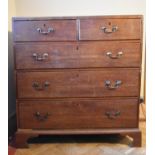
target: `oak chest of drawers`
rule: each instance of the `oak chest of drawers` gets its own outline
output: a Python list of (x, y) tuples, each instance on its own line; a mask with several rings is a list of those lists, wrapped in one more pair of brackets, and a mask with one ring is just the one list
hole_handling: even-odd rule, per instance
[(29, 18), (13, 18), (13, 25), (14, 50), (15, 62), (16, 91), (17, 97), (17, 115), (18, 129), (16, 135), (16, 143), (17, 147), (25, 147), (29, 138), (44, 134), (105, 134), (117, 134), (128, 135), (133, 138), (133, 143), (136, 147), (141, 145), (141, 133), (138, 128), (138, 124), (140, 87), (141, 58), (142, 46), (142, 16), (133, 15), (131, 16), (109, 16), (87, 17)]

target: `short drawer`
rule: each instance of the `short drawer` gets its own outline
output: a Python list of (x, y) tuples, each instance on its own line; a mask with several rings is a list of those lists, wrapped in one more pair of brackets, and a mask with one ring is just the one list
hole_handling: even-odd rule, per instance
[(124, 39), (140, 39), (141, 37), (141, 19), (114, 19), (108, 18), (104, 19), (82, 19), (80, 20), (80, 24), (79, 39), (82, 40), (114, 40), (119, 39), (117, 40)]
[(14, 21), (13, 25), (14, 37), (14, 41), (63, 41), (67, 40), (69, 41), (76, 40), (76, 20), (47, 20), (43, 21)]
[(68, 100), (66, 99), (64, 100), (39, 101), (23, 101), (19, 102), (19, 127), (27, 129), (27, 128), (34, 129), (87, 129), (87, 128), (91, 129), (100, 128), (130, 128), (138, 126), (137, 116), (138, 108), (138, 99), (113, 99), (115, 100), (107, 99), (103, 100), (81, 99)]
[(140, 67), (141, 61), (141, 54), (140, 50), (142, 45), (138, 42), (123, 42), (113, 41), (109, 41), (107, 42), (82, 42), (78, 44), (76, 43), (46, 43), (36, 44), (30, 43), (25, 44), (19, 43), (21, 44), (16, 44), (14, 50), (15, 48), (16, 68), (19, 69), (35, 69), (58, 68), (77, 68), (100, 67)]
[(94, 97), (117, 96), (139, 96), (139, 81), (140, 73), (139, 69), (120, 69), (114, 68), (116, 69), (109, 69), (87, 70), (60, 70), (54, 71), (48, 72), (50, 71), (30, 72), (25, 72), (23, 71), (17, 72), (17, 92), (18, 98), (45, 98), (68, 97)]

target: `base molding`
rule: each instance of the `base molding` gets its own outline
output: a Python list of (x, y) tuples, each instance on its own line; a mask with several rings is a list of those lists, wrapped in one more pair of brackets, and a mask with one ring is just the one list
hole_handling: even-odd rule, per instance
[(133, 129), (127, 128), (129, 129), (77, 129), (73, 130), (69, 129), (59, 130), (41, 130), (23, 129), (18, 129), (16, 133), (15, 144), (17, 148), (27, 148), (28, 146), (27, 142), (29, 138), (38, 137), (40, 135), (89, 135), (94, 134), (94, 135), (111, 134), (118, 134), (124, 136), (128, 136), (132, 138), (133, 140), (132, 146), (135, 147), (141, 147), (141, 131), (137, 128), (131, 128)]

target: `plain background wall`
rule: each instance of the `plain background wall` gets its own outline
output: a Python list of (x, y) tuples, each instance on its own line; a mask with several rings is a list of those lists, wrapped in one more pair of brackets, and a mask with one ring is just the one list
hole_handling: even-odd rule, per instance
[[(13, 62), (12, 46), (11, 31), (11, 17), (14, 16), (77, 16), (98, 15), (125, 15), (136, 14), (140, 14), (144, 15), (144, 20), (145, 18), (145, 0), (9, 0), (9, 53), (9, 82), (10, 80), (9, 89), (9, 96), (11, 99), (9, 104), (10, 109), (15, 109), (13, 105), (15, 105), (14, 100), (14, 88), (12, 84)], [(142, 83), (142, 89), (141, 94), (143, 97), (143, 85)], [(143, 72), (142, 80), (142, 82), (144, 77), (144, 73)], [(144, 54), (144, 50), (145, 48), (143, 46), (143, 56)], [(144, 61), (144, 55), (143, 57), (143, 63)], [(144, 28), (145, 30), (145, 26), (144, 24)]]
[(145, 12), (145, 0), (16, 0), (16, 6), (17, 16), (60, 16), (89, 15), (100, 15), (119, 14), (144, 14)]

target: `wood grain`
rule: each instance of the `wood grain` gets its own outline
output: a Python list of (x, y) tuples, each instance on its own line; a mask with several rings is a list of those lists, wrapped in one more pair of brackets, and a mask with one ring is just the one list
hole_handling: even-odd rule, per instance
[[(142, 16), (138, 15), (133, 15), (129, 16), (101, 16), (67, 17), (41, 17), (13, 18), (13, 35), (14, 41), (15, 67), (17, 93), (17, 114), (18, 130), (16, 134), (16, 147), (27, 147), (27, 139), (41, 135), (62, 135), (75, 134), (79, 135), (90, 134), (107, 134), (110, 138), (110, 134), (127, 135), (133, 140), (132, 146), (141, 146), (141, 133), (138, 127), (138, 110), (140, 90), (140, 85), (142, 38)], [(71, 155), (68, 151), (61, 152), (60, 149), (52, 153), (57, 154), (64, 154)], [(92, 154), (104, 153), (92, 149), (87, 153)], [(104, 84), (108, 79), (111, 83), (108, 86)], [(116, 85), (116, 80), (120, 80), (122, 84)], [(33, 117), (35, 112), (39, 112), (38, 116)], [(53, 28), (54, 30), (48, 32), (49, 28)], [(48, 120), (47, 122), (39, 122), (37, 121)], [(75, 154), (79, 152), (70, 150)], [(122, 55), (117, 56), (120, 51)], [(35, 151), (31, 154), (37, 154)], [(111, 52), (110, 56), (106, 55)], [(117, 112), (118, 108), (121, 112)], [(44, 150), (44, 152), (52, 154)]]
[(46, 139), (46, 143), (44, 142), (41, 143), (41, 140), (37, 139), (38, 143), (37, 144), (33, 142), (34, 143), (29, 144), (29, 148), (25, 149), (17, 149), (16, 154), (17, 155), (43, 155), (41, 154), (58, 155), (98, 155), (125, 155), (123, 154), (132, 155), (146, 155), (146, 151), (145, 147), (146, 145), (146, 141), (145, 137), (146, 131), (145, 132), (146, 126), (145, 128), (146, 122), (144, 121), (140, 121), (140, 128), (142, 132), (142, 148), (132, 148), (129, 146), (131, 143), (131, 139), (127, 137), (121, 138), (123, 137), (113, 137), (113, 138), (110, 136), (106, 137), (102, 136), (95, 136), (93, 139), (90, 135), (87, 139), (83, 137), (79, 137), (80, 141), (76, 138), (65, 137), (63, 136), (62, 138), (55, 136), (57, 137), (49, 137), (49, 135), (47, 139), (51, 142), (48, 142), (48, 144)]
[[(79, 35), (80, 40), (114, 40), (131, 39), (140, 39), (141, 37), (141, 20), (139, 19), (106, 19), (102, 18), (104, 19), (81, 19), (80, 22), (80, 26)], [(104, 33), (102, 29), (100, 28), (105, 27), (111, 30), (112, 26), (117, 26), (118, 28), (119, 29), (115, 32), (109, 33)]]
[[(99, 70), (71, 70), (68, 72), (64, 71), (42, 72), (19, 72), (17, 73), (17, 77), (18, 97), (21, 98), (44, 98), (67, 97), (94, 97), (117, 96), (138, 96), (139, 94), (139, 70), (137, 69), (103, 69)], [(122, 84), (117, 88), (113, 90), (107, 88), (105, 84), (105, 80), (110, 80), (112, 85), (114, 85), (116, 80), (121, 80)], [(37, 82), (38, 83), (40, 88), (44, 88), (40, 90), (34, 89), (33, 84)], [(45, 88), (44, 87), (45, 82), (49, 82), (49, 86)]]
[(18, 149), (16, 153), (16, 155), (41, 155), (45, 154), (50, 155), (146, 155), (146, 149), (144, 148), (131, 148), (126, 146), (122, 144), (116, 144), (98, 143), (78, 143), (74, 142), (74, 143), (64, 143), (59, 144), (55, 143), (51, 144), (32, 144), (30, 145), (30, 149)]
[[(77, 35), (76, 32), (76, 20), (56, 20), (48, 21), (44, 20), (46, 21), (17, 21), (13, 23), (14, 39), (14, 41), (55, 41), (76, 40)], [(48, 28), (54, 28), (54, 32), (44, 35), (45, 34), (40, 34), (37, 30), (37, 28), (41, 28), (44, 31), (48, 31)]]
[(66, 19), (70, 20), (75, 19), (104, 19), (102, 18), (106, 19), (109, 18), (107, 19), (111, 18), (109, 19), (142, 19), (143, 17), (143, 15), (104, 15), (106, 16), (100, 15), (96, 15), (98, 16), (93, 15), (91, 16), (60, 16), (44, 17), (13, 17), (13, 21), (30, 21), (34, 20), (36, 21), (49, 20)]
[[(44, 101), (21, 101), (19, 104), (19, 117), (20, 123), (19, 127), (27, 129), (27, 128), (34, 129), (89, 129), (110, 128), (124, 128), (137, 127), (137, 107), (136, 105), (138, 101), (137, 99), (115, 99), (115, 101), (111, 100), (89, 100), (91, 99), (84, 100), (80, 100), (74, 99), (66, 101), (67, 100)], [(43, 120), (41, 120), (35, 115), (38, 111), (39, 112), (41, 116), (43, 119), (48, 112), (49, 116)], [(115, 115), (119, 110), (120, 114), (120, 115), (115, 116)], [(106, 113), (111, 113), (111, 117), (106, 115)]]
[[(140, 67), (141, 63), (140, 58), (141, 54), (140, 49), (141, 45), (140, 42), (139, 42), (108, 41), (110, 42), (91, 42), (69, 43), (58, 43), (60, 42), (52, 43), (42, 43), (36, 44), (38, 43), (16, 44), (15, 46), (16, 68), (19, 69), (36, 69), (69, 68), (84, 68), (107, 67)], [(106, 54), (110, 51), (115, 58), (119, 52), (122, 52), (123, 54), (120, 58), (116, 59), (112, 59)], [(34, 52), (41, 59), (46, 52), (49, 55), (46, 59), (39, 61), (34, 57), (33, 56)]]

